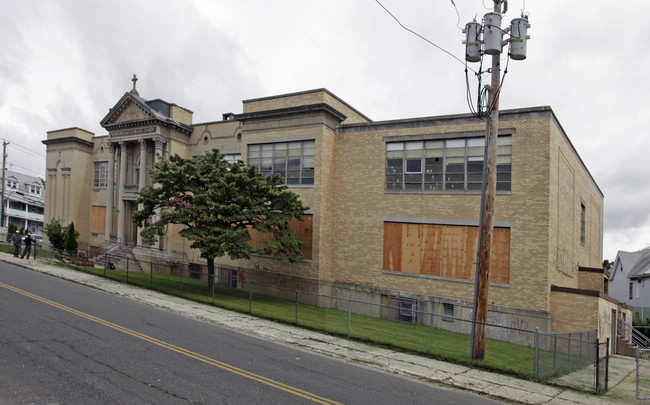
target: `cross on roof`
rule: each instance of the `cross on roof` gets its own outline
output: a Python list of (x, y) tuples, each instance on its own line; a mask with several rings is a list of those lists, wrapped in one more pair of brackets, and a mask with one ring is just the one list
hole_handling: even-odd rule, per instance
[(133, 83), (133, 90), (136, 90), (136, 83), (138, 79), (136, 75), (137, 74), (134, 74), (132, 79), (131, 80)]

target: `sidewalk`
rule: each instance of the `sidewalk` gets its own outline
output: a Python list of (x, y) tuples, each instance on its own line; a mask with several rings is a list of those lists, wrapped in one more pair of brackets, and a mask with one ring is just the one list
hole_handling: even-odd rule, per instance
[(581, 393), (568, 389), (551, 386), (423, 357), (393, 351), (269, 321), (175, 297), (52, 265), (38, 261), (15, 258), (10, 254), (0, 253), (0, 260), (9, 263), (143, 302), (181, 314), (213, 323), (272, 341), (292, 345), (298, 348), (337, 358), (347, 362), (416, 378), (444, 386), (458, 388), (510, 402), (529, 404), (583, 404), (588, 405), (646, 403), (635, 399), (635, 358), (614, 355), (610, 357), (609, 390), (605, 395), (599, 396)]

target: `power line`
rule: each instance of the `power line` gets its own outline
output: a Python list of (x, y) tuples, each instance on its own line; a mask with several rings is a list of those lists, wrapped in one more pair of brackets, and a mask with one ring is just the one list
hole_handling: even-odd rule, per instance
[(462, 27), (460, 27), (460, 15), (457, 7), (454, 1), (455, 0), (451, 0), (452, 5), (453, 5), (456, 12), (458, 18), (457, 23), (457, 28), (461, 30), (462, 30)]
[(20, 148), (22, 152), (29, 153), (36, 156), (41, 158), (45, 158), (47, 156), (44, 154), (40, 154), (21, 145), (16, 143), (13, 143), (12, 146), (17, 147), (19, 150)]
[[(448, 51), (416, 32), (403, 25), (399, 20), (399, 19), (392, 14), (379, 0), (375, 0), (377, 4), (378, 4), (405, 30), (415, 35), (440, 50), (449, 55), (465, 66), (466, 66), (466, 63)], [(477, 72), (468, 67), (468, 69), (475, 73)]]
[(11, 167), (14, 166), (20, 168), (24, 170), (32, 173), (38, 176), (39, 177), (43, 177), (43, 173), (39, 173), (31, 169), (27, 168), (24, 167), (14, 163), (9, 163), (10, 169), (11, 171)]

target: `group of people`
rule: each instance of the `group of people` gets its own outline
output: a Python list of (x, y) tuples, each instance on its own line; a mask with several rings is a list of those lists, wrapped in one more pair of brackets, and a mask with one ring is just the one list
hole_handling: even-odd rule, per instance
[[(17, 230), (11, 239), (12, 244), (14, 249), (13, 251), (14, 257), (20, 257), (24, 259), (26, 255), (28, 260), (29, 260), (33, 243), (34, 243), (34, 239), (30, 236), (32, 235), (27, 231), (24, 240), (21, 236), (19, 231)], [(24, 250), (20, 256), (20, 249), (23, 242), (24, 242), (25, 246)]]

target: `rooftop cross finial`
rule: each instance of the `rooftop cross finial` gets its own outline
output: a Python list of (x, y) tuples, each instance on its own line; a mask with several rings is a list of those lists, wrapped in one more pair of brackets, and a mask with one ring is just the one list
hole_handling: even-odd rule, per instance
[(136, 75), (137, 74), (134, 74), (132, 79), (131, 80), (133, 83), (133, 89), (129, 92), (132, 94), (139, 96), (139, 94), (136, 89), (136, 83), (138, 79)]

